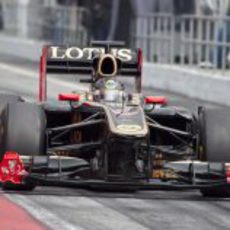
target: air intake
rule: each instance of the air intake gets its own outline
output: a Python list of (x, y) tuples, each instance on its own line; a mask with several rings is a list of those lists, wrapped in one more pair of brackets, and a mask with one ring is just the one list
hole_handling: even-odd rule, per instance
[(98, 66), (97, 73), (98, 74), (101, 76), (106, 77), (112, 77), (116, 75), (117, 73), (117, 61), (113, 55), (109, 54), (104, 54), (106, 55), (101, 56), (98, 62)]

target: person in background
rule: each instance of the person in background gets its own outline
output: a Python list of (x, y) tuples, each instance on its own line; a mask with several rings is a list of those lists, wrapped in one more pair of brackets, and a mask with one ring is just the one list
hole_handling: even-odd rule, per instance
[[(229, 52), (229, 48), (225, 49), (223, 45), (220, 44), (223, 43), (229, 43), (230, 41), (230, 19), (225, 18), (230, 15), (230, 0), (200, 0), (198, 1), (197, 2), (197, 12), (198, 16), (214, 16), (220, 19), (218, 23), (216, 25), (212, 30), (213, 38), (208, 38), (210, 39), (214, 39), (218, 43), (215, 48), (214, 48), (210, 51), (209, 58), (209, 63), (205, 63), (205, 65), (212, 67), (210, 66), (216, 65), (217, 68), (225, 68), (223, 58), (227, 58), (227, 56)], [(200, 65), (203, 66), (203, 64)]]
[(209, 16), (216, 15), (225, 16), (227, 12), (227, 8), (228, 6), (229, 0), (196, 0), (196, 11), (197, 15), (201, 16), (204, 15), (211, 15)]
[(42, 16), (43, 21), (42, 26), (42, 34), (41, 39), (44, 40), (52, 42), (55, 41), (55, 35), (54, 35), (56, 31), (55, 30), (55, 18), (54, 9), (56, 6), (56, 0), (49, 0), (51, 1), (46, 1), (40, 2), (40, 12), (39, 12)]
[[(217, 62), (216, 64), (218, 68), (226, 68), (226, 65), (227, 57), (229, 53), (230, 49), (229, 47), (225, 48), (224, 48), (226, 45), (224, 43), (229, 43), (230, 41), (230, 18), (225, 18), (219, 23), (218, 28), (217, 38), (216, 39), (218, 43), (222, 43), (224, 44), (223, 45), (219, 45), (219, 44), (216, 46), (216, 51), (214, 50), (211, 51), (210, 56), (210, 61), (213, 63)], [(217, 16), (218, 15), (221, 17), (229, 17), (230, 15), (230, 1), (228, 0), (219, 0), (219, 8), (217, 12)], [(226, 58), (225, 59), (225, 60), (222, 59)], [(216, 58), (215, 56), (216, 54)]]
[[(175, 16), (179, 16), (179, 17), (176, 17), (177, 22), (176, 25), (176, 30), (179, 31), (181, 30), (180, 22), (180, 16), (186, 15), (193, 15), (195, 12), (195, 0), (191, 0), (187, 1), (183, 0), (173, 0), (173, 12)], [(189, 21), (185, 22), (185, 30), (188, 31), (189, 29)]]
[(155, 12), (164, 13), (173, 13), (174, 8), (173, 3), (173, 1), (171, 0), (157, 0), (159, 1), (155, 1)]
[(111, 1), (105, 0), (88, 0), (84, 1), (83, 5), (88, 11), (83, 20), (83, 25), (87, 28), (89, 35), (90, 33), (91, 40), (107, 40), (108, 35), (109, 31), (110, 20), (111, 6)]
[(63, 44), (65, 41), (65, 35), (70, 31), (67, 31), (69, 27), (70, 12), (69, 11), (71, 10), (69, 10), (72, 5), (74, 5), (75, 1), (73, 0), (57, 0), (57, 7), (56, 7), (54, 19), (55, 19), (54, 26), (54, 28), (53, 41), (58, 44)]
[(92, 16), (92, 31), (93, 39), (96, 40), (106, 40), (108, 35), (110, 22), (110, 11), (111, 13), (110, 5), (110, 1), (104, 0), (95, 0), (92, 5), (92, 10), (91, 8)]

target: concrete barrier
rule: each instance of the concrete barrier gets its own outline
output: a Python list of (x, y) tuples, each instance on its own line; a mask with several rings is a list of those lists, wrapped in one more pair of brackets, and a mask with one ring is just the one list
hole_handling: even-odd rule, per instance
[(209, 70), (195, 69), (177, 66), (167, 65), (162, 65), (149, 63), (145, 63), (143, 71), (143, 86), (148, 87), (150, 86), (169, 91), (178, 93), (189, 97), (221, 104), (225, 105), (230, 106), (230, 73), (227, 77), (227, 72), (224, 74), (219, 71)]
[(32, 40), (26, 40), (21, 38), (13, 37), (2, 34), (0, 34), (0, 53), (3, 54), (11, 55), (16, 57), (28, 59), (34, 61), (39, 61), (39, 60), (41, 53), (42, 47), (44, 43), (45, 42), (41, 42)]
[[(178, 66), (166, 65), (155, 64), (149, 63), (145, 63), (143, 70), (143, 87), (152, 87), (177, 93), (193, 98), (204, 100), (225, 105), (230, 106), (230, 73), (228, 77), (227, 75), (220, 72), (212, 70), (201, 70)], [(31, 60), (32, 61), (39, 61), (39, 59), (44, 42), (40, 42), (31, 40), (25, 40), (17, 38), (13, 38), (5, 35), (0, 35), (0, 53), (14, 56)]]

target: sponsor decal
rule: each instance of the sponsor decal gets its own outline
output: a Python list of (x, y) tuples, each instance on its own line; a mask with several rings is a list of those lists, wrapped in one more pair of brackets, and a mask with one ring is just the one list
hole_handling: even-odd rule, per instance
[[(88, 47), (84, 48), (83, 49), (75, 46), (66, 48), (55, 46), (51, 46), (50, 49), (50, 58), (53, 59), (57, 59), (62, 60), (66, 59), (75, 60), (82, 59), (91, 60), (93, 56), (94, 53), (101, 55), (101, 54), (105, 54), (105, 49), (103, 48), (92, 48)], [(116, 57), (125, 62), (127, 61), (127, 62), (132, 60), (132, 50), (123, 48), (122, 49), (118, 49), (114, 48), (115, 49), (111, 49), (111, 54)]]
[(116, 89), (117, 85), (118, 87), (118, 83), (116, 81), (112, 80), (108, 80), (107, 82), (106, 80), (105, 87), (105, 88), (109, 90), (113, 90)]
[(137, 132), (142, 130), (142, 127), (138, 125), (126, 124), (122, 124), (124, 125), (118, 125), (117, 128), (118, 130), (126, 132), (134, 132), (132, 133)]
[(123, 118), (128, 117), (127, 119), (130, 119), (131, 116), (135, 116), (139, 115), (140, 111), (141, 110), (131, 109), (127, 109), (126, 107), (124, 111), (122, 107), (119, 107), (119, 109), (113, 108), (112, 107), (110, 108), (112, 112), (116, 115), (119, 115), (120, 120), (123, 116)]

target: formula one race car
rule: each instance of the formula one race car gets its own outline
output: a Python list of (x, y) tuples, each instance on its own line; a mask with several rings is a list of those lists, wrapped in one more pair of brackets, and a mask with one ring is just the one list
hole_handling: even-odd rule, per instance
[[(5, 95), (0, 95), (1, 126), (0, 133), (1, 137), (0, 150), (0, 180), (4, 189), (33, 189), (36, 185), (59, 186), (71, 186), (79, 188), (96, 188), (117, 190), (160, 189), (198, 189), (206, 196), (230, 196), (229, 184), (230, 180), (230, 146), (230, 125), (229, 114), (225, 111), (214, 109), (198, 108), (197, 114), (193, 114), (186, 109), (167, 105), (167, 101), (165, 97), (143, 96), (141, 92), (142, 66), (142, 53), (141, 49), (133, 50), (124, 48), (120, 42), (93, 42), (90, 47), (81, 48), (74, 46), (52, 46), (44, 47), (40, 64), (40, 76), (39, 103), (33, 104), (25, 101), (20, 97)], [(46, 74), (63, 74), (63, 77), (73, 73), (80, 82), (89, 83), (91, 88), (86, 92), (60, 93), (59, 101), (66, 101), (66, 107), (49, 104), (46, 93)], [(128, 78), (135, 80), (135, 91), (128, 93), (121, 81)]]

